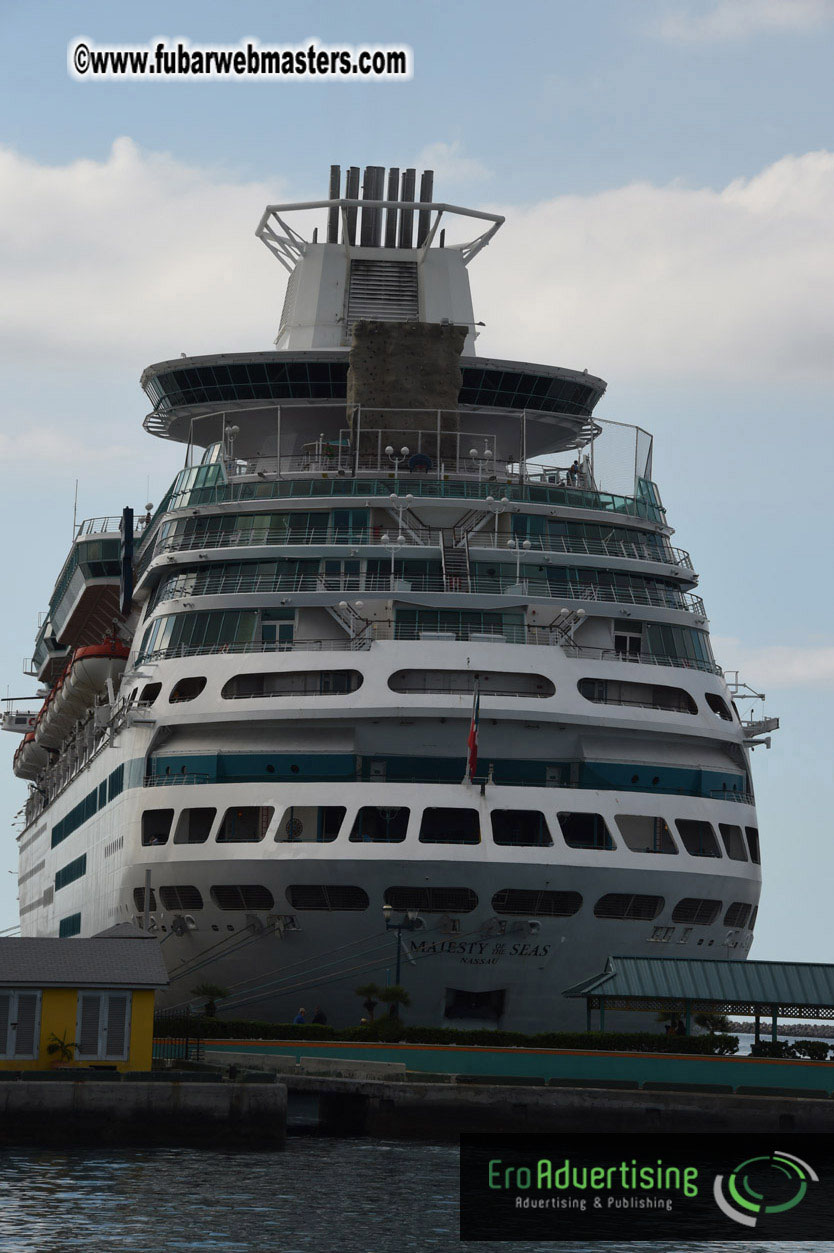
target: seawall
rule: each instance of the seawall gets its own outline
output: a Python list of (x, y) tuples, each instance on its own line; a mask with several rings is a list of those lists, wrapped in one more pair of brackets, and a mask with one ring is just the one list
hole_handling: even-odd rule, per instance
[(109, 1074), (99, 1079), (51, 1077), (18, 1079), (0, 1078), (0, 1146), (155, 1145), (190, 1145), (202, 1147), (281, 1148), (286, 1136), (287, 1090), (279, 1083), (223, 1083), (218, 1075), (197, 1075), (179, 1080), (166, 1077), (113, 1080)]

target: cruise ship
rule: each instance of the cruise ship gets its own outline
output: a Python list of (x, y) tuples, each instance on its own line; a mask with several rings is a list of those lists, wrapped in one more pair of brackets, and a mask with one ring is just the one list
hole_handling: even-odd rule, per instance
[(609, 953), (743, 959), (752, 943), (762, 875), (749, 748), (767, 741), (776, 719), (742, 720), (710, 644), (708, 621), (690, 554), (677, 547), (652, 471), (652, 436), (595, 414), (607, 385), (589, 371), (479, 356), (468, 269), (501, 228), (501, 216), (435, 201), (432, 173), (332, 166), (327, 200), (266, 207), (256, 233), (289, 276), (274, 350), (175, 358), (144, 369), (148, 435), (182, 445), (184, 466), (160, 502), (79, 524), (26, 670), (41, 682), (38, 702), (8, 711), (3, 724), (21, 733), (14, 770), (31, 784), (19, 840), (20, 925), (24, 936), (88, 936), (127, 921), (158, 934), (171, 978), (168, 1006), (194, 1004), (194, 987), (210, 982), (224, 989), (223, 1015), (286, 1021), (319, 1005), (333, 1024), (356, 1022), (365, 1013), (357, 987), (402, 984), (410, 1023), (535, 1030), (585, 1027), (585, 1011), (561, 992), (602, 968)]

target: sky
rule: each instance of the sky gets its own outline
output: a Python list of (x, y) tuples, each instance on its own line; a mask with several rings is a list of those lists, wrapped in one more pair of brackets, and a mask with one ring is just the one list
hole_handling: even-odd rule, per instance
[[(5, 597), (0, 622), (0, 684), (13, 697), (35, 691), (21, 670), (70, 542), (77, 479), (79, 520), (159, 500), (182, 461), (182, 450), (147, 436), (140, 425), (149, 406), (138, 385), (144, 365), (180, 355), (272, 347), (283, 296), (284, 272), (253, 235), (265, 203), (324, 197), (330, 163), (434, 168), (436, 198), (503, 213), (507, 224), (470, 269), (482, 354), (588, 369), (609, 382), (597, 416), (644, 427), (655, 434), (655, 472), (678, 544), (695, 558), (719, 661), (761, 692), (783, 727), (754, 757), (765, 883), (752, 957), (833, 961), (830, 912), (832, 780), (831, 400), (834, 369), (834, 109), (834, 0), (515, 0), (314, 2), (147, 0), (140, 6), (0, 0), (0, 461), (6, 537), (0, 556)], [(80, 36), (101, 47), (186, 39), (193, 45), (381, 44), (413, 50), (410, 81), (78, 81), (67, 73), (67, 47)], [(16, 739), (6, 735), (8, 769), (0, 773), (0, 810), (7, 830), (0, 847), (0, 931), (16, 922), (14, 816), (26, 792), (10, 771)]]

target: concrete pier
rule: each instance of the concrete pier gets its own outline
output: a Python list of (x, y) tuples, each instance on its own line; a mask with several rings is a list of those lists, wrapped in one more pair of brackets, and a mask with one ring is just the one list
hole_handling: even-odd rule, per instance
[(279, 1083), (220, 1082), (220, 1077), (200, 1074), (181, 1079), (140, 1077), (115, 1080), (106, 1071), (102, 1079), (51, 1077), (0, 1081), (0, 1146), (155, 1145), (191, 1145), (200, 1147), (281, 1148), (286, 1134), (287, 1089)]
[(575, 1132), (592, 1129), (601, 1133), (644, 1131), (691, 1133), (708, 1131), (717, 1133), (834, 1132), (834, 1103), (828, 1098), (748, 1096), (720, 1093), (653, 1092), (480, 1083), (444, 1083), (350, 1079), (297, 1074), (283, 1077), (288, 1090), (289, 1121), (292, 1127), (295, 1110), (303, 1111), (304, 1126), (321, 1134), (367, 1136), (449, 1142), (465, 1132)]

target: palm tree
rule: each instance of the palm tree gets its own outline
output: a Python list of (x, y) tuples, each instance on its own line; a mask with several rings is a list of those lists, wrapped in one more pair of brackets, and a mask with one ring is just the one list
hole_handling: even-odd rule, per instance
[(364, 998), (363, 1003), (363, 1007), (368, 1014), (369, 1020), (373, 1023), (374, 1017), (374, 1012), (377, 1006), (380, 995), (380, 990), (379, 986), (371, 982), (355, 989), (356, 994)]
[(217, 1011), (216, 1000), (226, 998), (229, 994), (229, 990), (222, 986), (210, 983), (201, 983), (192, 989), (192, 994), (196, 996), (207, 998), (204, 1010), (205, 1015), (212, 1018), (216, 1017)]
[(379, 992), (379, 1000), (390, 1005), (389, 1016), (393, 1019), (399, 1019), (399, 1006), (408, 1007), (410, 1004), (410, 997), (406, 990), (400, 985), (391, 985)]
[(723, 1033), (728, 1033), (730, 1030), (730, 1021), (726, 1014), (716, 1013), (705, 1012), (701, 1013), (697, 1013), (694, 1020), (696, 1025), (707, 1030), (710, 1034)]

